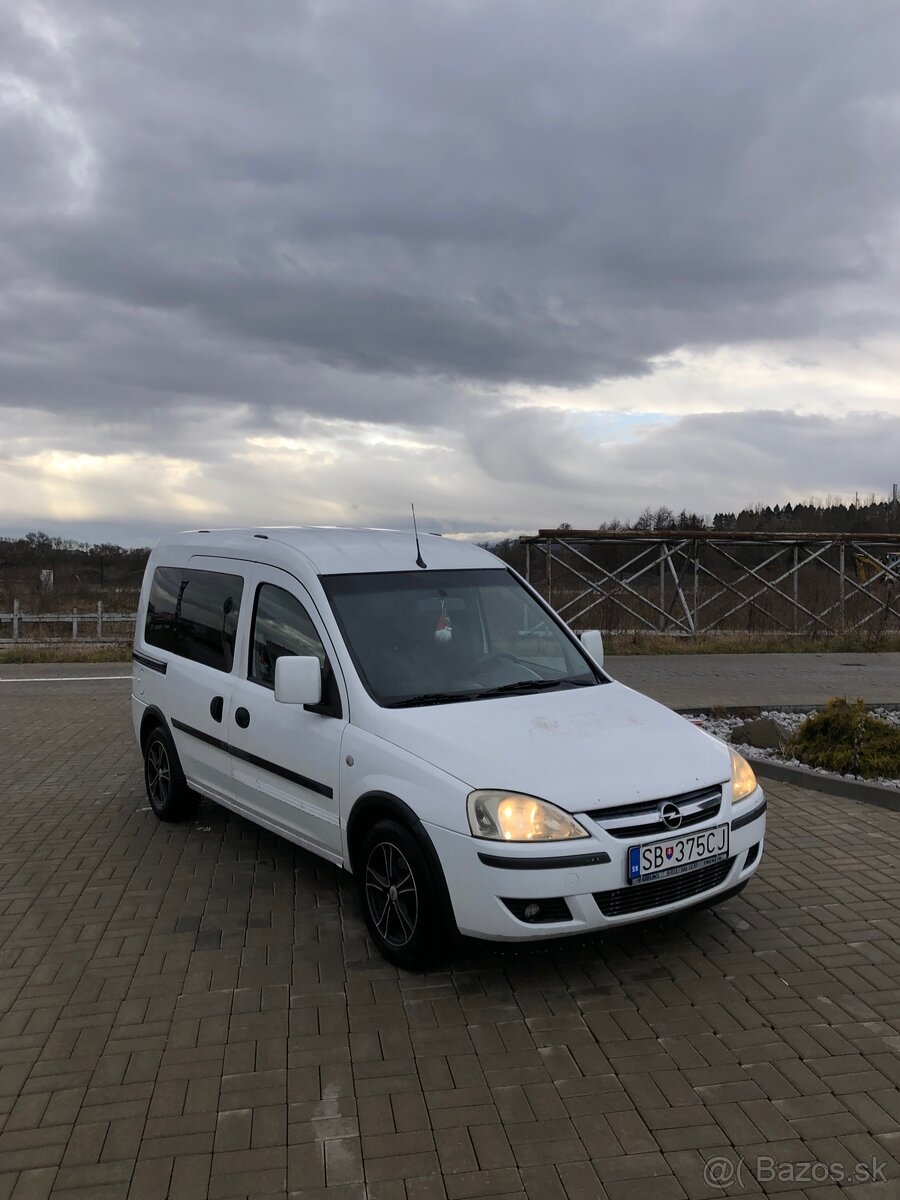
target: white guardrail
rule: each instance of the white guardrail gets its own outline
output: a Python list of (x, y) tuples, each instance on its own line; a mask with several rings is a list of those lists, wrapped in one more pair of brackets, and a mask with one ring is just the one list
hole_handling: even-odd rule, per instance
[[(88, 611), (46, 612), (27, 613), (22, 610), (18, 601), (14, 601), (12, 612), (0, 612), (0, 644), (15, 644), (40, 641), (130, 641), (136, 614), (106, 612), (102, 602), (98, 602), (95, 610)], [(45, 632), (35, 635), (28, 627), (66, 627), (66, 633), (51, 636)]]

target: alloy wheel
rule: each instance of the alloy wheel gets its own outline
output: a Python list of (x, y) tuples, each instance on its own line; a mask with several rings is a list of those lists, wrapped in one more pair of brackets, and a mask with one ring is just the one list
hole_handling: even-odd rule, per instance
[(171, 787), (171, 772), (168, 755), (164, 744), (156, 739), (148, 752), (146, 773), (148, 794), (154, 807), (160, 809), (164, 808), (169, 798)]
[(389, 842), (380, 842), (373, 847), (368, 858), (365, 874), (366, 899), (374, 926), (386, 943), (396, 949), (406, 946), (415, 935), (418, 918), (418, 893), (413, 872), (406, 858), (396, 845)]

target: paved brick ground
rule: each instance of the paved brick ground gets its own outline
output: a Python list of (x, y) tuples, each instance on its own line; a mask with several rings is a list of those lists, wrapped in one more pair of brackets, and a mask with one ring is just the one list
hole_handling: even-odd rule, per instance
[[(886, 812), (772, 784), (769, 853), (753, 886), (723, 909), (544, 950), (466, 947), (446, 972), (420, 977), (400, 974), (372, 955), (349, 881), (316, 859), (209, 805), (191, 827), (162, 827), (145, 807), (127, 716), (126, 682), (6, 685), (0, 701), (0, 1200), (145, 1200), (291, 1196), (299, 1200), (522, 1200), (663, 1200), (777, 1192), (794, 1200), (896, 1200), (900, 1195), (900, 899), (897, 820)], [(756, 1182), (759, 1155), (778, 1163), (877, 1164), (886, 1178), (862, 1184)], [(703, 1182), (703, 1164), (712, 1157), (747, 1166), (724, 1190)]]

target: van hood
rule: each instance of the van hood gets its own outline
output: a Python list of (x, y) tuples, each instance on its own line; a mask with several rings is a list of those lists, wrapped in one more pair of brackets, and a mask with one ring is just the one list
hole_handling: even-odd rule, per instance
[(729, 748), (662, 705), (617, 682), (597, 686), (406, 709), (375, 710), (370, 730), (476, 789), (504, 789), (539, 796), (570, 812), (674, 796), (731, 779)]

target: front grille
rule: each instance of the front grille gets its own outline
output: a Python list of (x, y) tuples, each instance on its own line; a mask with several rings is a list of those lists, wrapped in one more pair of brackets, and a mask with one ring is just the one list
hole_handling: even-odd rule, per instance
[(675, 796), (592, 810), (586, 814), (613, 837), (620, 838), (644, 837), (660, 833), (676, 833), (675, 829), (667, 825), (660, 816), (660, 808), (663, 804), (672, 803), (679, 809), (683, 818), (676, 832), (701, 824), (717, 816), (721, 808), (722, 796), (722, 785), (715, 785)]
[(652, 883), (631, 885), (623, 888), (594, 894), (594, 899), (602, 913), (608, 917), (615, 917), (653, 909), (693, 897), (712, 889), (724, 882), (734, 862), (734, 857), (730, 859)]
[[(501, 898), (503, 902), (516, 918), (528, 924), (539, 924), (570, 921), (572, 917), (571, 912), (565, 899), (561, 897), (556, 898), (524, 899), (513, 899)], [(536, 908), (537, 912), (531, 911)]]

